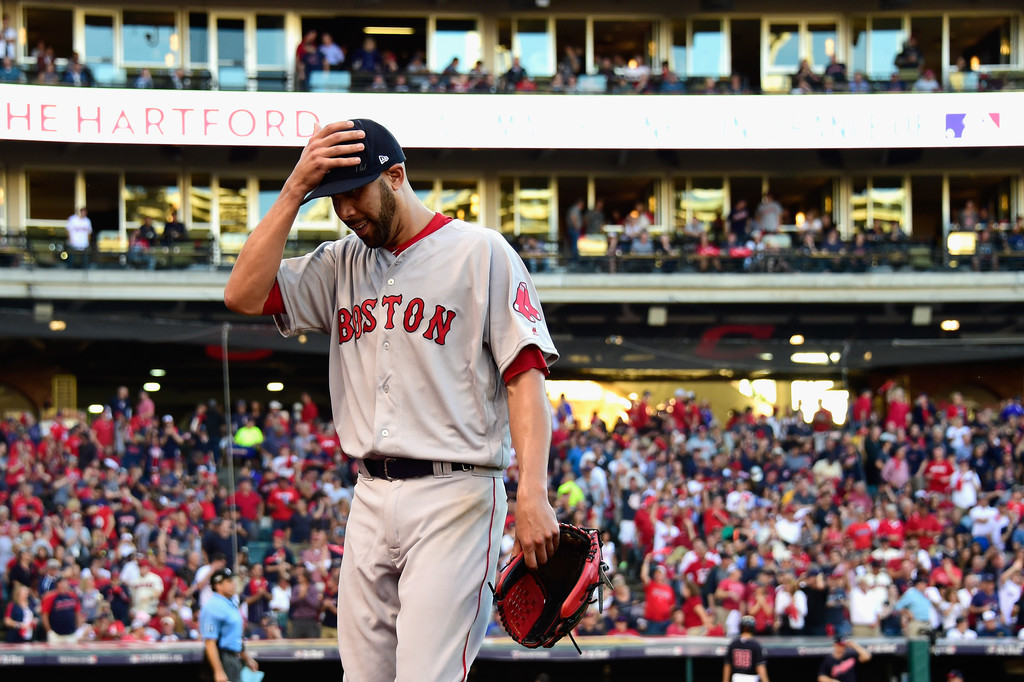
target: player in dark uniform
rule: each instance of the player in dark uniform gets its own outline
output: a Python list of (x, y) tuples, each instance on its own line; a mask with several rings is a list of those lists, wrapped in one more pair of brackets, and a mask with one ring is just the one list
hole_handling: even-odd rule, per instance
[(855, 666), (858, 662), (865, 663), (871, 659), (871, 653), (852, 640), (845, 640), (837, 635), (834, 639), (833, 652), (825, 657), (819, 669), (818, 682), (856, 682)]
[(766, 659), (763, 646), (752, 636), (756, 629), (756, 622), (753, 616), (744, 616), (740, 622), (740, 635), (731, 641), (728, 647), (723, 672), (723, 682), (769, 682), (766, 666)]

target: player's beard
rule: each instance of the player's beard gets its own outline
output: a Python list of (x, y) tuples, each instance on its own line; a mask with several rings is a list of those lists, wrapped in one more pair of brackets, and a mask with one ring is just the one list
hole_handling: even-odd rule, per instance
[(371, 248), (378, 248), (389, 245), (393, 235), (394, 223), (397, 205), (394, 192), (383, 178), (378, 178), (379, 207), (375, 218), (366, 217), (373, 225), (373, 229), (367, 229), (363, 237), (364, 244)]

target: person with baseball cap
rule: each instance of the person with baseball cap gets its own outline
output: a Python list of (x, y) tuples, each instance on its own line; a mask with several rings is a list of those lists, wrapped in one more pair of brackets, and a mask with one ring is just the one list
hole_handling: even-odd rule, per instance
[[(488, 583), (495, 575), (508, 505), (502, 474), (514, 457), (520, 478), (516, 493), (514, 554), (521, 552), (528, 569), (545, 563), (559, 544), (559, 525), (549, 500), (547, 475), (552, 425), (544, 381), (557, 355), (535, 285), (523, 261), (500, 232), (436, 212), (420, 200), (406, 173), (406, 154), (390, 129), (370, 119), (353, 119), (315, 129), (276, 201), (246, 240), (223, 291), (226, 306), (236, 313), (272, 316), (284, 337), (317, 331), (330, 335), (328, 376), (335, 423), (347, 426), (337, 432), (340, 449), (356, 461), (359, 474), (348, 520), (339, 582), (338, 637), (343, 670), (349, 682), (465, 679), (484, 640), (492, 602)], [(326, 198), (349, 233), (300, 257), (283, 258), (284, 249), (302, 204)]]
[(857, 682), (855, 668), (857, 663), (865, 663), (872, 658), (871, 653), (854, 641), (837, 635), (833, 639), (833, 651), (824, 658), (819, 669), (818, 682)]
[(740, 618), (740, 634), (729, 643), (723, 670), (723, 682), (769, 682), (764, 647), (752, 636), (756, 630), (756, 619), (752, 616), (747, 615)]
[(209, 581), (213, 594), (201, 610), (199, 616), (199, 630), (205, 646), (203, 662), (200, 677), (205, 682), (241, 682), (241, 672), (244, 665), (255, 671), (259, 666), (244, 648), (243, 633), (243, 619), (235, 598), (237, 586), (232, 571), (225, 567), (213, 572)]

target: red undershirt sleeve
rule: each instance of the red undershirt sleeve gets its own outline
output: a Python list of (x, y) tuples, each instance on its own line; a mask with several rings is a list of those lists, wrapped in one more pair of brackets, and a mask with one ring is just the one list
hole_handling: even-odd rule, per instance
[(286, 312), (281, 292), (276, 279), (272, 288), (268, 295), (263, 307), (262, 315), (278, 315)]
[(550, 373), (541, 350), (535, 345), (529, 345), (521, 350), (515, 359), (503, 373), (503, 380), (507, 384), (516, 376), (521, 373), (534, 368), (541, 370), (546, 377)]

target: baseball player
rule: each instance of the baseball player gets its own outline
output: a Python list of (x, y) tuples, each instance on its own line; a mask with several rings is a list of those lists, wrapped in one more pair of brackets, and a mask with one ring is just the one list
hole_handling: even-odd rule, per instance
[[(516, 545), (531, 568), (545, 562), (557, 545), (559, 529), (547, 496), (547, 465), (551, 428), (544, 382), (548, 365), (557, 358), (533, 284), (524, 265), (500, 234), (434, 213), (417, 199), (407, 177), (404, 152), (390, 131), (367, 119), (331, 123), (313, 133), (274, 205), (250, 235), (224, 289), (226, 306), (243, 314), (272, 314), (284, 336), (312, 330), (330, 334), (329, 384), (341, 448), (360, 462), (339, 581), (338, 632), (346, 681), (465, 680), (490, 620), (490, 582), (494, 579), (507, 504), (501, 475), (514, 449), (521, 475), (515, 511)], [(335, 212), (353, 234), (323, 245), (303, 257), (281, 260), (287, 237), (302, 202), (330, 196)]]
[(766, 659), (763, 647), (752, 635), (756, 630), (756, 619), (752, 616), (745, 616), (740, 619), (740, 635), (732, 640), (728, 646), (725, 663), (723, 669), (723, 682), (769, 682), (766, 665)]

